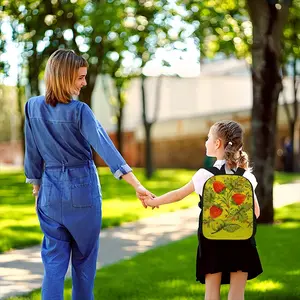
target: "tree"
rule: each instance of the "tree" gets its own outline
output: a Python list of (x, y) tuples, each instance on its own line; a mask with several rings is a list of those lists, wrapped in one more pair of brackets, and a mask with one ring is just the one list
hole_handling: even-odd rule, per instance
[(253, 37), (252, 54), (253, 62), (252, 69), (253, 91), (252, 125), (252, 150), (256, 176), (259, 183), (256, 192), (261, 204), (261, 215), (259, 219), (260, 223), (272, 223), (274, 219), (273, 198), (274, 167), (277, 126), (278, 97), (282, 89), (282, 80), (280, 72), (281, 68), (282, 52), (282, 48), (281, 44), (284, 27), (287, 21), (289, 6), (288, 2), (277, 3), (274, 1), (268, 1), (252, 0), (248, 2), (249, 12), (253, 26)]
[(64, 36), (65, 30), (69, 29), (75, 21), (75, 15), (73, 12), (73, 5), (69, 0), (65, 3), (58, 1), (42, 1), (38, 0), (34, 2), (26, 0), (20, 0), (6, 2), (4, 7), (6, 12), (10, 19), (13, 30), (13, 39), (23, 46), (23, 65), (27, 67), (27, 76), (29, 88), (29, 92), (31, 96), (40, 94), (39, 82), (42, 70), (45, 65), (45, 60), (58, 48), (62, 46), (75, 48), (75, 43), (71, 40), (67, 41)]
[(134, 4), (136, 23), (132, 25), (135, 32), (136, 41), (133, 43), (135, 56), (140, 62), (141, 93), (142, 111), (142, 119), (144, 127), (145, 137), (145, 157), (146, 177), (150, 179), (154, 171), (153, 164), (152, 151), (151, 134), (153, 126), (157, 120), (159, 108), (161, 80), (159, 80), (156, 89), (156, 102), (154, 109), (153, 117), (151, 119), (148, 111), (146, 85), (145, 87), (146, 77), (143, 73), (143, 69), (149, 60), (155, 57), (156, 50), (161, 47), (172, 47), (172, 41), (177, 39), (177, 37), (172, 37), (168, 34), (171, 27), (171, 22), (173, 15), (178, 15), (166, 1), (154, 1), (151, 3), (147, 1), (134, 0), (135, 6)]
[[(167, 36), (167, 30), (171, 27), (166, 21), (172, 18), (169, 7), (159, 1), (147, 2), (139, 0), (135, 0), (128, 2), (126, 9), (128, 14), (124, 19), (124, 28), (114, 30), (115, 36), (114, 40), (110, 43), (103, 65), (103, 72), (109, 74), (114, 81), (116, 89), (116, 96), (112, 96), (117, 122), (117, 135), (119, 148), (122, 152), (122, 123), (123, 111), (126, 100), (126, 88), (129, 84), (132, 78), (140, 77), (141, 81), (142, 118), (145, 131), (145, 155), (146, 177), (151, 178), (153, 171), (151, 139), (151, 133), (152, 125), (156, 122), (159, 105), (160, 97), (156, 97), (155, 111), (152, 119), (149, 116), (145, 86), (146, 77), (143, 73), (143, 68), (155, 55), (157, 48), (169, 45), (170, 41)], [(161, 80), (158, 81), (156, 92), (156, 96), (161, 85)], [(129, 56), (133, 64), (129, 67), (127, 61)]]

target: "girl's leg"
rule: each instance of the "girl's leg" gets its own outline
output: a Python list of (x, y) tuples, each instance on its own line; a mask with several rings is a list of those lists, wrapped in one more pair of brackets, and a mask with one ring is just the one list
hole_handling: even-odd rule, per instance
[(244, 300), (244, 293), (248, 275), (248, 273), (240, 271), (236, 272), (231, 272), (230, 275), (230, 288), (228, 296), (228, 300)]
[(206, 273), (205, 280), (205, 300), (220, 300), (220, 288), (222, 273), (220, 272), (221, 273), (207, 274)]

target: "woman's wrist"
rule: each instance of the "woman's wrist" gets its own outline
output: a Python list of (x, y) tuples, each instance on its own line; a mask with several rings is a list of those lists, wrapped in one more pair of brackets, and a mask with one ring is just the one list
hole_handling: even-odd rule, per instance
[(36, 185), (33, 185), (32, 195), (36, 197), (38, 196), (39, 190), (40, 187)]
[(32, 193), (33, 196), (37, 197), (39, 192), (40, 191), (33, 190)]
[(144, 187), (141, 183), (137, 183), (133, 185), (133, 186), (136, 191), (140, 189), (140, 188), (144, 188)]
[(136, 190), (141, 187), (143, 187), (139, 181), (138, 180), (133, 173), (134, 172), (130, 172), (126, 174), (121, 177), (128, 183)]

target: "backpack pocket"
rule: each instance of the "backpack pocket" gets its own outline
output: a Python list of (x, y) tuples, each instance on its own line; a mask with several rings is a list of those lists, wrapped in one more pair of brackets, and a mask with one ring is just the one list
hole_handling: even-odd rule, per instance
[(255, 229), (254, 201), (252, 185), (248, 179), (242, 176), (229, 174), (225, 175), (216, 175), (207, 180), (204, 186), (202, 200), (203, 200), (202, 227), (202, 232), (205, 238), (215, 240), (245, 240), (250, 238), (254, 235)]

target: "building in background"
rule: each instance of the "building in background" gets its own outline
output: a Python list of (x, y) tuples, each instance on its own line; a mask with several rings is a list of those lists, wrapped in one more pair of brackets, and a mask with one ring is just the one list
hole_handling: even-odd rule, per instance
[[(245, 149), (250, 152), (250, 135), (252, 100), (252, 82), (249, 68), (244, 61), (231, 59), (223, 61), (214, 62), (202, 66), (201, 75), (193, 78), (165, 77), (148, 77), (146, 81), (146, 87), (147, 107), (150, 119), (154, 115), (157, 80), (161, 80), (160, 108), (158, 112), (158, 121), (153, 125), (152, 136), (154, 168), (165, 167), (196, 168), (203, 166), (205, 155), (204, 145), (209, 128), (214, 122), (224, 119), (232, 119), (242, 124), (246, 132)], [(123, 131), (125, 136), (124, 141), (124, 156), (130, 165), (140, 167), (144, 165), (144, 130), (142, 122), (141, 89), (140, 79), (133, 79), (127, 93), (128, 102), (124, 109)], [(92, 105), (95, 114), (115, 142), (116, 138), (116, 125), (112, 123), (113, 116), (111, 107), (107, 98), (103, 93), (103, 80), (99, 80), (93, 96)], [(286, 114), (281, 104), (278, 113), (278, 136), (276, 168), (282, 170), (282, 141), (288, 134), (288, 124)], [(292, 102), (291, 80), (286, 80), (284, 84), (286, 88), (287, 101)], [(110, 93), (114, 93), (111, 82), (109, 88)], [(300, 123), (296, 135), (299, 136)], [(296, 144), (299, 146), (299, 139)], [(96, 160), (101, 164), (101, 160)]]

